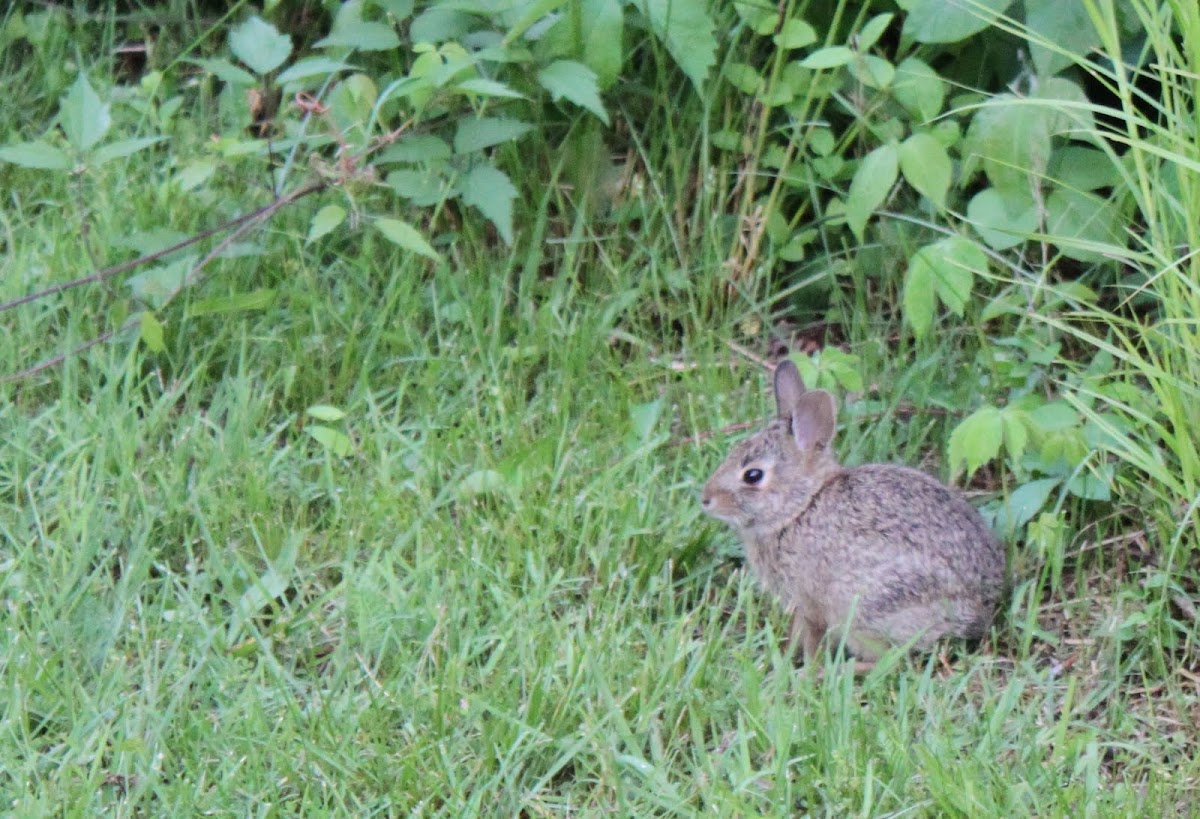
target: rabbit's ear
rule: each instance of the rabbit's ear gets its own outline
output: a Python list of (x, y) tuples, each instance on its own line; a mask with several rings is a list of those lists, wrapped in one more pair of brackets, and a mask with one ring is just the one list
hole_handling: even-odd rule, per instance
[(795, 364), (789, 359), (785, 359), (777, 365), (774, 375), (774, 389), (776, 400), (778, 418), (792, 418), (800, 398), (805, 393), (805, 387)]
[(792, 416), (792, 433), (798, 447), (802, 450), (816, 450), (828, 447), (835, 433), (837, 408), (835, 400), (830, 393), (822, 389), (807, 392), (797, 398)]

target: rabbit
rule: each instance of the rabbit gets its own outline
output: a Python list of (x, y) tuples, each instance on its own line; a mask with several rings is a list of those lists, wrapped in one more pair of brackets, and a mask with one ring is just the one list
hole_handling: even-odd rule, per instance
[(988, 631), (1005, 584), (1005, 551), (978, 513), (961, 495), (923, 472), (897, 465), (872, 464), (849, 468), (839, 465), (831, 449), (838, 410), (833, 396), (823, 389), (807, 390), (794, 363), (786, 359), (776, 367), (773, 383), (778, 415), (763, 430), (738, 443), (704, 486), (700, 499), (704, 512), (735, 527), (744, 543), (748, 562), (760, 583), (793, 614), (789, 646), (801, 645), (806, 666), (818, 661), (823, 639), (842, 638), (859, 671), (869, 670), (886, 650), (896, 645), (927, 652), (944, 636), (978, 640)]

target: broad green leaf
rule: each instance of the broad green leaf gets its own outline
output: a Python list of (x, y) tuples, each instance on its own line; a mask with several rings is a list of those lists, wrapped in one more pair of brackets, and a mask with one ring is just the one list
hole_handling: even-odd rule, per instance
[(96, 167), (114, 159), (127, 157), (152, 145), (165, 141), (167, 136), (134, 138), (112, 142), (101, 146), (92, 154), (91, 163)]
[(918, 119), (918, 124), (930, 121), (940, 113), (944, 104), (947, 91), (947, 84), (935, 70), (922, 60), (911, 56), (896, 66), (896, 76), (891, 87), (891, 92), (897, 101), (911, 114)]
[(337, 407), (329, 405), (314, 405), (306, 408), (305, 413), (309, 416), (325, 423), (335, 423), (340, 421), (346, 417), (346, 412)]
[(1112, 464), (1099, 464), (1094, 467), (1096, 474), (1091, 471), (1085, 471), (1077, 475), (1068, 482), (1067, 491), (1071, 494), (1082, 499), (1103, 502), (1109, 502), (1112, 498), (1111, 488), (1114, 476), (1114, 469)]
[(744, 94), (755, 95), (762, 89), (764, 82), (757, 69), (747, 63), (737, 62), (732, 62), (725, 65), (722, 73), (732, 86)]
[(185, 287), (197, 259), (194, 253), (177, 258), (168, 263), (146, 269), (126, 280), (126, 284), (135, 298), (155, 309), (159, 308), (176, 293)]
[(857, 37), (856, 49), (861, 53), (865, 52), (874, 46), (894, 19), (894, 13), (884, 13), (876, 16), (867, 22), (862, 28)]
[(899, 145), (898, 155), (900, 171), (911, 186), (941, 209), (945, 208), (945, 199), (951, 183), (952, 165), (950, 158), (945, 149), (936, 139), (926, 133), (915, 133)]
[(386, 183), (399, 194), (409, 200), (418, 207), (428, 207), (439, 203), (452, 194), (445, 177), (438, 167), (415, 170), (399, 170), (389, 173), (386, 178)]
[(956, 315), (962, 316), (966, 303), (970, 296), (975, 275), (985, 273), (987, 269), (987, 256), (975, 242), (960, 236), (954, 236), (939, 241), (923, 249), (926, 253), (925, 257), (932, 268), (935, 286), (940, 299)]
[(804, 20), (797, 18), (793, 18), (786, 21), (778, 34), (774, 35), (774, 43), (779, 49), (790, 50), (804, 48), (818, 41), (818, 36), (814, 28)]
[(222, 59), (204, 59), (196, 58), (187, 61), (214, 75), (222, 81), (230, 85), (247, 87), (254, 86), (257, 82), (256, 78), (251, 73), (229, 61)]
[(517, 191), (507, 176), (501, 171), (487, 164), (477, 164), (463, 177), (461, 200), (476, 208), (493, 223), (501, 237), (510, 246), (513, 240), (512, 216), (513, 212), (513, 201), (517, 195)]
[(482, 117), (465, 119), (460, 121), (454, 137), (454, 149), (457, 154), (471, 153), (504, 142), (515, 139), (532, 129), (528, 123), (513, 119), (503, 118)]
[(629, 409), (631, 430), (634, 438), (638, 443), (644, 443), (650, 439), (660, 419), (664, 403), (662, 398), (649, 402), (632, 405)]
[(503, 474), (495, 470), (485, 469), (472, 472), (462, 479), (458, 487), (458, 494), (462, 497), (472, 497), (495, 494), (508, 494), (512, 488), (509, 481), (505, 478)]
[(647, 17), (654, 33), (665, 45), (668, 51), (698, 92), (702, 92), (706, 75), (714, 63), (717, 46), (715, 35), (715, 25), (709, 13), (707, 0), (638, 0), (638, 6)]
[(468, 13), (451, 8), (441, 8), (435, 6), (424, 10), (411, 21), (409, 31), (409, 41), (415, 44), (428, 43), (434, 44), (457, 40), (470, 31), (477, 21)]
[(898, 150), (895, 143), (887, 143), (877, 148), (863, 158), (852, 180), (846, 202), (847, 222), (858, 241), (862, 241), (866, 223), (874, 212), (883, 202), (898, 176)]
[(1100, 36), (1088, 13), (1086, 3), (1057, 0), (1024, 0), (1025, 25), (1030, 34), (1029, 39), (1030, 55), (1038, 75), (1044, 79), (1073, 64), (1076, 54), (1081, 61), (1095, 46), (1100, 45)]
[(329, 114), (337, 125), (344, 138), (353, 144), (364, 147), (367, 141), (366, 126), (371, 117), (378, 98), (376, 87), (372, 79), (367, 74), (357, 73), (346, 77), (335, 86), (328, 96)]
[(500, 82), (485, 78), (473, 77), (457, 83), (454, 87), (458, 90), (487, 97), (518, 99), (524, 99), (525, 95)]
[(1012, 0), (898, 0), (898, 5), (908, 11), (903, 28), (903, 34), (921, 43), (950, 43), (959, 41), (988, 27), (1011, 5)]
[(595, 72), (597, 85), (602, 90), (610, 88), (617, 80), (624, 61), (623, 45), (625, 16), (621, 0), (582, 0), (581, 42), (586, 44), (582, 56), (583, 61)]
[(404, 163), (411, 164), (447, 160), (452, 156), (452, 150), (444, 140), (430, 134), (411, 134), (402, 138), (379, 153), (374, 160), (377, 164)]
[(259, 289), (257, 290), (212, 297), (190, 301), (187, 307), (187, 314), (193, 317), (263, 310), (270, 308), (276, 302), (276, 291), (272, 289)]
[(921, 339), (925, 337), (932, 326), (936, 304), (936, 295), (933, 283), (933, 275), (930, 266), (922, 262), (914, 264), (910, 262), (905, 278), (903, 296), (904, 318), (912, 328), (916, 338)]
[(1094, 191), (1101, 188), (1112, 187), (1121, 184), (1121, 175), (1116, 163), (1104, 152), (1096, 149), (1077, 145), (1067, 145), (1053, 151), (1047, 175), (1059, 186), (1077, 191)]
[(1051, 113), (1049, 128), (1053, 135), (1090, 136), (1094, 134), (1096, 126), (1092, 105), (1083, 89), (1075, 82), (1063, 77), (1051, 77), (1040, 82), (1035, 99), (1042, 102)]
[(889, 61), (875, 55), (868, 54), (857, 56), (848, 63), (846, 67), (849, 74), (860, 83), (869, 88), (882, 90), (891, 86), (895, 76), (895, 68)]
[(142, 341), (151, 352), (160, 353), (165, 351), (164, 330), (162, 325), (152, 311), (146, 310), (140, 314), (140, 337)]
[(846, 46), (830, 46), (816, 50), (800, 61), (799, 65), (804, 68), (815, 70), (837, 68), (845, 65), (855, 58), (855, 53)]
[(1043, 404), (1029, 412), (1030, 419), (1039, 430), (1044, 433), (1057, 432), (1071, 429), (1079, 425), (1080, 419), (1079, 412), (1069, 402), (1060, 399)]
[(760, 35), (773, 35), (779, 27), (780, 11), (774, 4), (760, 0), (748, 0), (748, 2), (737, 2), (733, 4), (735, 11), (751, 30)]
[(1000, 412), (996, 407), (988, 405), (977, 410), (957, 425), (951, 434), (949, 444), (949, 458), (952, 471), (957, 473), (962, 465), (966, 464), (968, 476), (972, 474), (982, 465), (998, 457), (1003, 441), (1003, 429)]
[(306, 245), (328, 234), (339, 226), (345, 219), (347, 215), (345, 209), (338, 205), (330, 204), (319, 209), (311, 221), (309, 230), (306, 240)]
[(173, 185), (179, 190), (184, 192), (196, 189), (212, 178), (218, 167), (217, 161), (210, 158), (205, 158), (192, 161), (182, 167), (172, 178)]
[(984, 107), (977, 111), (968, 130), (967, 153), (976, 155), (982, 159), (983, 168), (991, 184), (1005, 194), (1018, 194), (1029, 191), (1031, 177), (1041, 177), (1047, 169), (1051, 148), (1051, 138), (1056, 116), (1052, 107), (1022, 100), (1011, 94), (1001, 94), (996, 96)]
[(304, 427), (306, 433), (319, 443), (325, 450), (337, 457), (348, 457), (353, 451), (352, 441), (346, 434), (338, 430), (318, 424), (310, 424)]
[(264, 75), (276, 69), (285, 62), (292, 52), (292, 41), (288, 35), (280, 33), (276, 27), (257, 16), (253, 16), (232, 29), (229, 35), (229, 46), (232, 53), (259, 76)]
[(553, 100), (563, 98), (591, 112), (605, 124), (609, 125), (609, 119), (599, 95), (596, 75), (590, 68), (580, 63), (567, 60), (558, 60), (540, 70), (537, 75), (538, 82), (550, 93)]
[(401, 220), (388, 218), (377, 218), (374, 222), (375, 227), (390, 241), (404, 249), (440, 263), (441, 257), (418, 230), (411, 225)]
[(1125, 245), (1120, 211), (1113, 202), (1088, 193), (1058, 188), (1051, 193), (1045, 204), (1047, 233), (1063, 255), (1081, 262), (1098, 262), (1110, 255), (1121, 252)]
[(111, 126), (111, 118), (108, 105), (101, 101), (89, 83), (85, 74), (81, 71), (67, 95), (60, 102), (59, 121), (70, 145), (77, 151), (81, 153), (88, 151), (102, 139)]
[(22, 143), (0, 147), (0, 161), (6, 162), (28, 168), (52, 170), (68, 170), (72, 165), (70, 157), (63, 151), (44, 142), (36, 142)]
[(1001, 413), (1005, 451), (1009, 457), (1015, 461), (1023, 455), (1029, 440), (1029, 427), (1032, 423), (1027, 412), (1008, 406)]
[(340, 60), (317, 56), (306, 58), (298, 61), (278, 75), (277, 80), (280, 86), (314, 77), (324, 78), (340, 71), (354, 69), (355, 66)]
[(391, 26), (380, 22), (357, 20), (334, 28), (329, 35), (317, 41), (313, 46), (319, 48), (350, 48), (361, 51), (388, 51), (398, 48), (401, 44), (399, 37)]
[(413, 14), (414, 6), (414, 0), (373, 0), (373, 4), (382, 8), (397, 21), (403, 21)]
[(1037, 230), (1037, 209), (1028, 192), (1019, 192), (1004, 194), (994, 188), (986, 188), (974, 196), (967, 205), (967, 217), (972, 227), (989, 247), (995, 250), (1004, 250), (1022, 243)]
[(1061, 478), (1046, 478), (1031, 481), (1020, 486), (1009, 495), (997, 518), (997, 528), (1004, 533), (1010, 535), (1016, 532), (1044, 508), (1052, 491), (1061, 484)]

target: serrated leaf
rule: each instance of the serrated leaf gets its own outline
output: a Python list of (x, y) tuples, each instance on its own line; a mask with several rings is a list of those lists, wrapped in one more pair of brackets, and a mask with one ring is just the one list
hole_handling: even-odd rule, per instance
[(0, 160), (26, 168), (53, 170), (68, 170), (72, 165), (70, 158), (65, 152), (47, 143), (39, 142), (22, 143), (0, 147)]
[(946, 306), (957, 315), (962, 316), (973, 285), (975, 275), (985, 273), (987, 269), (987, 256), (977, 244), (964, 237), (954, 236), (939, 241), (925, 248), (934, 276), (934, 283), (939, 297)]
[(341, 206), (330, 204), (319, 209), (311, 221), (310, 229), (306, 238), (306, 245), (328, 234), (339, 226), (345, 220), (347, 213)]
[(248, 71), (224, 59), (202, 59), (196, 58), (187, 61), (205, 70), (224, 82), (231, 85), (242, 87), (254, 86), (257, 82), (256, 78)]
[(359, 20), (339, 22), (329, 34), (313, 45), (318, 48), (337, 48), (344, 47), (364, 51), (384, 51), (398, 48), (401, 42), (394, 29), (385, 23)]
[(276, 81), (281, 85), (308, 79), (312, 77), (326, 77), (340, 71), (356, 69), (356, 67), (343, 61), (324, 57), (309, 57), (298, 61), (277, 76)]
[(908, 11), (903, 28), (903, 34), (921, 43), (950, 43), (959, 41), (988, 27), (1010, 6), (1013, 0), (930, 0), (906, 0), (899, 4)]
[(141, 313), (140, 320), (140, 336), (141, 340), (151, 352), (160, 353), (165, 351), (164, 330), (162, 325), (151, 311), (147, 310)]
[(505, 118), (481, 117), (466, 119), (459, 122), (454, 139), (455, 152), (459, 154), (471, 153), (518, 137), (532, 129), (530, 124), (517, 120)]
[(818, 41), (818, 36), (814, 28), (804, 20), (797, 18), (793, 18), (786, 21), (779, 33), (774, 35), (774, 43), (779, 49), (792, 50), (806, 47)]
[(443, 140), (431, 134), (413, 134), (402, 138), (379, 153), (374, 160), (376, 164), (404, 163), (411, 164), (448, 160), (452, 155), (451, 147)]
[(305, 410), (306, 414), (320, 421), (328, 423), (335, 423), (340, 421), (346, 417), (346, 412), (337, 407), (329, 405), (314, 405), (309, 407)]
[(1026, 412), (1010, 407), (1005, 408), (1001, 415), (1002, 421), (1004, 445), (1008, 457), (1015, 461), (1023, 455), (1029, 440), (1029, 426), (1031, 422)]
[(257, 16), (252, 16), (231, 30), (229, 36), (229, 46), (232, 53), (258, 75), (265, 75), (282, 65), (292, 53), (292, 41), (288, 35), (280, 33), (275, 26)]
[(133, 138), (112, 142), (99, 147), (93, 154), (91, 158), (91, 165), (98, 166), (114, 159), (127, 157), (152, 145), (165, 141), (167, 137), (160, 136), (154, 137)]
[(946, 196), (951, 183), (952, 171), (952, 162), (945, 148), (933, 137), (924, 133), (914, 133), (900, 145), (898, 155), (900, 171), (911, 186), (941, 209), (945, 207)]
[(813, 70), (830, 69), (844, 66), (853, 60), (855, 56), (854, 52), (845, 46), (830, 46), (816, 50), (800, 61), (799, 66)]
[(108, 105), (102, 102), (89, 83), (85, 74), (81, 71), (67, 95), (60, 100), (59, 121), (70, 145), (81, 153), (88, 151), (102, 139), (111, 126), (111, 118)]
[(737, 2), (733, 4), (735, 11), (751, 30), (760, 35), (772, 35), (779, 26), (780, 10), (770, 3), (759, 0), (751, 0), (747, 2)]
[(478, 164), (462, 178), (462, 201), (476, 208), (491, 221), (502, 238), (510, 246), (513, 240), (512, 216), (513, 212), (513, 201), (517, 195), (517, 191), (506, 174), (490, 165)]
[(709, 13), (707, 0), (639, 0), (638, 5), (649, 21), (652, 31), (665, 45), (668, 51), (698, 92), (702, 92), (705, 79), (709, 70), (715, 62), (717, 43), (715, 35), (715, 25)]
[(487, 97), (518, 99), (524, 99), (525, 95), (500, 82), (489, 79), (476, 77), (463, 80), (453, 87), (462, 91)]
[(1058, 116), (1050, 105), (1031, 104), (1011, 94), (998, 94), (989, 103), (975, 113), (968, 131), (966, 153), (978, 155), (982, 160), (983, 169), (992, 185), (1003, 193), (1016, 195), (1030, 190), (1030, 177), (1041, 177), (1045, 172), (1050, 158), (1052, 133)]
[(418, 254), (437, 262), (441, 261), (440, 255), (416, 228), (404, 221), (390, 218), (379, 218), (374, 221), (375, 228), (387, 239), (402, 248)]
[(427, 207), (439, 203), (452, 193), (443, 174), (436, 168), (415, 170), (398, 170), (388, 174), (386, 181), (398, 194), (408, 199), (417, 207)]
[(1001, 509), (996, 521), (997, 529), (1007, 534), (1015, 533), (1045, 507), (1051, 493), (1062, 481), (1058, 478), (1045, 478), (1031, 481), (1020, 486), (1012, 492)]
[(338, 430), (318, 424), (310, 424), (305, 427), (305, 432), (320, 444), (326, 450), (337, 457), (348, 457), (353, 451), (351, 439), (344, 433)]
[(862, 241), (866, 223), (874, 212), (883, 202), (898, 176), (898, 151), (895, 143), (887, 143), (877, 148), (863, 158), (852, 180), (846, 202), (847, 223), (858, 240)]
[(951, 434), (949, 444), (949, 458), (952, 471), (957, 472), (962, 465), (966, 464), (968, 476), (972, 474), (981, 466), (997, 457), (1003, 442), (1003, 430), (1000, 411), (993, 406), (988, 405), (977, 410), (961, 422)]
[(591, 112), (605, 124), (609, 125), (609, 118), (600, 99), (596, 75), (590, 68), (578, 62), (567, 60), (557, 60), (539, 71), (537, 75), (538, 81), (551, 95), (553, 101), (563, 98)]

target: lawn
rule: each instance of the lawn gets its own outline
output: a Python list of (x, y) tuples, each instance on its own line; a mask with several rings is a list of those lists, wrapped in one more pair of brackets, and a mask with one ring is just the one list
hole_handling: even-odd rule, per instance
[[(902, 462), (958, 482), (978, 506), (1002, 501), (1012, 489), (1003, 463), (967, 479), (946, 460), (951, 431), (982, 401), (998, 401), (992, 324), (975, 312), (914, 340), (894, 305), (897, 288), (862, 271), (874, 261), (901, 268), (904, 254), (876, 241), (862, 265), (818, 284), (832, 294), (824, 318), (778, 322), (797, 293), (729, 284), (729, 226), (704, 198), (684, 213), (671, 193), (705, 156), (698, 140), (647, 127), (609, 214), (564, 206), (568, 156), (528, 170), (511, 246), (467, 218), (434, 262), (369, 232), (346, 230), (311, 239), (312, 210), (345, 201), (334, 188), (273, 216), (161, 311), (162, 347), (154, 350), (141, 323), (48, 369), (0, 384), (0, 692), (0, 806), (16, 815), (864, 815), (1190, 815), (1200, 799), (1200, 677), (1192, 587), (1196, 538), (1182, 521), (1175, 541), (1159, 521), (1191, 516), (1129, 468), (1108, 504), (1062, 496), (1060, 526), (1007, 537), (1012, 587), (985, 644), (922, 658), (892, 654), (862, 678), (829, 656), (822, 675), (801, 673), (782, 648), (788, 618), (750, 577), (734, 532), (700, 514), (698, 490), (732, 443), (772, 413), (767, 360), (781, 338), (795, 357), (834, 366), (826, 348), (844, 352), (862, 385), (839, 389), (838, 453), (846, 463)], [(75, 176), (0, 165), (0, 302), (93, 272), (267, 203), (268, 178), (219, 167), (205, 184), (185, 189), (164, 179), (204, 157), (209, 99), (186, 100), (170, 142)], [(17, 372), (120, 326), (140, 309), (124, 278), (88, 285), (1, 313), (0, 374)], [(41, 75), (5, 58), (0, 142), (29, 138), (22, 116), (52, 119), (62, 88), (46, 94)], [(49, 65), (71, 50), (51, 37), (36, 52)], [(78, 60), (101, 61), (105, 34)], [(1090, 361), (1068, 337), (1061, 355)]]

